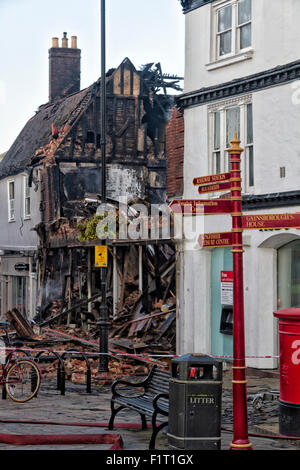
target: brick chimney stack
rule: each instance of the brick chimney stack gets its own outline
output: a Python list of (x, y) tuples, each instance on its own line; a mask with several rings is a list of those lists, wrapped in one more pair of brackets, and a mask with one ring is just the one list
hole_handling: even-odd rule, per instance
[(80, 66), (81, 50), (77, 48), (77, 36), (71, 36), (71, 47), (68, 47), (68, 42), (67, 33), (64, 31), (62, 41), (62, 47), (59, 47), (59, 38), (52, 38), (52, 46), (49, 50), (49, 101), (51, 102), (55, 100), (55, 98), (64, 96), (80, 91)]

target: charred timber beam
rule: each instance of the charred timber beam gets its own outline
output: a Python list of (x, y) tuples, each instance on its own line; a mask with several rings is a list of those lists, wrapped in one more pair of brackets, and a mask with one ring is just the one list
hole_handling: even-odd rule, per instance
[(101, 293), (99, 292), (96, 294), (95, 294), (90, 298), (85, 299), (75, 304), (70, 308), (52, 317), (47, 320), (43, 321), (43, 322), (38, 324), (39, 327), (42, 327), (65, 315), (76, 309), (85, 305), (99, 297), (100, 297)]
[[(107, 240), (107, 246), (117, 246), (122, 245), (126, 246), (135, 245), (148, 245), (170, 243), (174, 242), (172, 238), (160, 238), (156, 239), (134, 240), (129, 239), (123, 240)], [(49, 248), (55, 249), (67, 247), (68, 248), (74, 248), (79, 247), (77, 248), (92, 247), (98, 245), (103, 242), (99, 240), (94, 240), (89, 242), (85, 242), (65, 240), (56, 240), (49, 242)]]
[(60, 156), (62, 157), (56, 157), (56, 162), (59, 163), (74, 163), (78, 164), (83, 163), (94, 163), (96, 166), (100, 160), (98, 156), (98, 158), (90, 157), (71, 157), (71, 158), (64, 156)]

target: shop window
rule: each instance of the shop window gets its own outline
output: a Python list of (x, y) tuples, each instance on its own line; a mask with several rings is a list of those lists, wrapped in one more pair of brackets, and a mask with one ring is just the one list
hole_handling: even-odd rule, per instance
[(26, 277), (24, 276), (12, 276), (12, 302), (13, 308), (15, 308), (20, 311), (19, 312), (25, 316), (26, 316)]
[(300, 307), (300, 240), (296, 240), (284, 246), (278, 250), (278, 306), (281, 310), (283, 308)]

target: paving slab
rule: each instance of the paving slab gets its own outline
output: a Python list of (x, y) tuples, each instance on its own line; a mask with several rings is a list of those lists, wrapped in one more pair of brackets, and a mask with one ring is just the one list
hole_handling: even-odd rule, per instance
[[(24, 404), (16, 404), (8, 398), (0, 401), (0, 417), (1, 433), (20, 434), (95, 434), (112, 433), (107, 427), (110, 415), (110, 402), (111, 394), (109, 386), (99, 386), (93, 383), (91, 395), (85, 392), (85, 385), (66, 383), (66, 392), (63, 397), (56, 388), (55, 380), (48, 381), (43, 378), (41, 388), (37, 397)], [(299, 450), (299, 441), (282, 440), (263, 437), (272, 427), (274, 435), (278, 430), (278, 404), (276, 400), (263, 402), (261, 408), (257, 410), (252, 403), (252, 396), (266, 391), (275, 390), (279, 388), (278, 377), (262, 377), (248, 374), (248, 408), (250, 440), (254, 450)], [(231, 370), (224, 372), (222, 410), (222, 450), (229, 450), (232, 439), (232, 405), (231, 383), (232, 377)], [(131, 429), (123, 428), (114, 430), (112, 434), (121, 434), (124, 444), (124, 450), (147, 450), (152, 430)], [(75, 445), (15, 446), (0, 443), (0, 450), (108, 450), (111, 445), (94, 445), (86, 444)], [(104, 423), (105, 427), (80, 427), (61, 425), (27, 424), (2, 422), (6, 420), (23, 421), (45, 421), (58, 422), (63, 424), (76, 422), (85, 423)], [(140, 416), (129, 410), (123, 410), (117, 415), (116, 423), (140, 423)], [(161, 432), (157, 439), (157, 450), (168, 450), (168, 439), (166, 433)], [(251, 432), (261, 434), (261, 437), (251, 436)]]

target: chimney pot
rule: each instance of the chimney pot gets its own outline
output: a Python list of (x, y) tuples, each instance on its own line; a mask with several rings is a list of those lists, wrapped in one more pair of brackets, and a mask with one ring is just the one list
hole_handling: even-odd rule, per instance
[(68, 41), (67, 34), (65, 31), (63, 34), (62, 43), (62, 47), (64, 48), (68, 48)]
[(77, 36), (72, 36), (71, 39), (71, 48), (73, 49), (77, 49)]
[(59, 38), (56, 37), (52, 38), (52, 47), (57, 48), (59, 47), (58, 40), (58, 39)]

